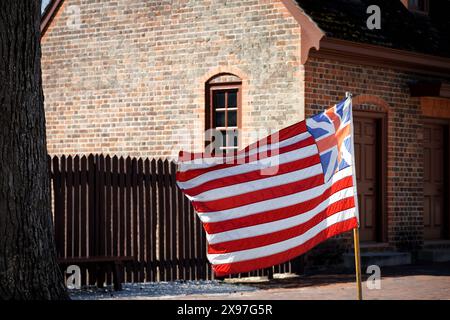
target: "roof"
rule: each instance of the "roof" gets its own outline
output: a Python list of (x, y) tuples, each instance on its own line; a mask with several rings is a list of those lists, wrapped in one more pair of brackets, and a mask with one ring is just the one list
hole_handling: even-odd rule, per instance
[[(450, 57), (450, 40), (448, 30), (450, 30), (450, 20), (446, 16), (450, 10), (450, 0), (430, 0), (430, 11), (428, 15), (409, 11), (399, 0), (295, 0), (299, 5), (325, 33), (327, 37), (382, 46), (397, 49), (446, 57)], [(366, 21), (369, 16), (366, 12), (369, 5), (379, 5), (381, 13), (381, 29), (369, 30), (366, 25)]]

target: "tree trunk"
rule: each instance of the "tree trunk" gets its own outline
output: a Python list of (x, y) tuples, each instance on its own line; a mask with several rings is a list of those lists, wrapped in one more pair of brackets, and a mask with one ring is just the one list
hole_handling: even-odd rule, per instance
[(67, 299), (68, 297), (56, 260), (52, 223), (45, 129), (45, 123), (40, 60), (41, 56), (40, 37), (40, 0), (0, 0), (0, 7), (0, 299)]

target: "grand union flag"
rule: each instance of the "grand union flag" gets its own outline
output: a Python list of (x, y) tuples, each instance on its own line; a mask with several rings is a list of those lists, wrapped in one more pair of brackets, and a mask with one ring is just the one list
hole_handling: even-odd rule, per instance
[(304, 253), (332, 236), (345, 232), (358, 226), (358, 218), (354, 169), (351, 98), (349, 97), (322, 113), (293, 125), (254, 143), (233, 155), (213, 156), (197, 153), (180, 152), (177, 176), (177, 183), (191, 201), (205, 229), (208, 242), (208, 258), (216, 275), (221, 276), (269, 267), (289, 260)]

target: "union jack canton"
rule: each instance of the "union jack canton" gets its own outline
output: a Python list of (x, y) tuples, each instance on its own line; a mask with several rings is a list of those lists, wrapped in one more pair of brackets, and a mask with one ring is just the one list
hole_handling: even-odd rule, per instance
[(316, 141), (324, 174), (324, 182), (328, 182), (334, 173), (347, 167), (351, 166), (353, 161), (352, 157), (353, 153), (352, 146), (352, 130), (351, 123), (352, 115), (351, 98), (347, 98), (325, 111), (306, 120), (307, 129)]

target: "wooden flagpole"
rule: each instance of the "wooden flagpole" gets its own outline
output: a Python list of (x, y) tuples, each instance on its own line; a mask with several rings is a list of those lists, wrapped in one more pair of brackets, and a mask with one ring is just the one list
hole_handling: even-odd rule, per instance
[[(353, 178), (353, 182), (354, 188), (356, 211), (357, 209), (358, 226), (353, 229), (354, 246), (355, 266), (356, 279), (357, 289), (357, 299), (362, 301), (362, 293), (361, 272), (360, 246), (359, 235), (359, 220), (358, 203), (356, 195), (357, 193), (356, 185), (357, 181), (355, 171), (356, 173), (355, 166), (356, 166), (354, 152), (352, 152)], [(354, 143), (353, 120), (353, 109), (351, 112), (352, 116), (351, 135), (353, 146), (354, 150)], [(346, 98), (352, 99), (352, 92), (346, 92), (345, 94)]]
[(354, 243), (355, 266), (356, 277), (357, 287), (357, 296), (358, 300), (362, 300), (362, 293), (361, 272), (361, 263), (360, 256), (359, 235), (359, 225), (358, 227), (353, 229)]

